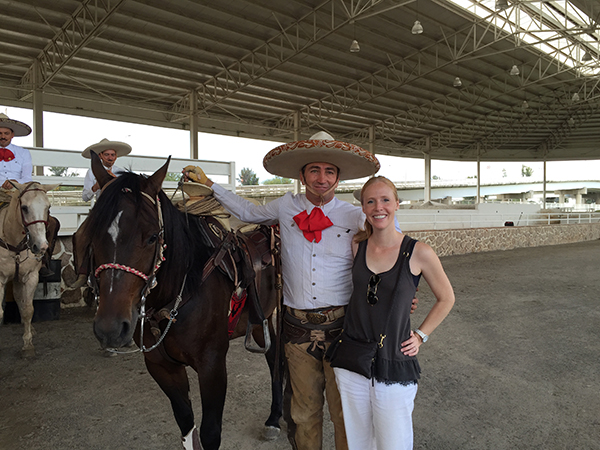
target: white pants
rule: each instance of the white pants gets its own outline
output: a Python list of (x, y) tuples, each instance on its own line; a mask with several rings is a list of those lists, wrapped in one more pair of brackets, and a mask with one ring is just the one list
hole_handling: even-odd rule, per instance
[(413, 446), (412, 412), (414, 407), (414, 401), (417, 391), (417, 384), (405, 386), (401, 384), (392, 384), (388, 385), (367, 379), (363, 376), (341, 368), (334, 368), (335, 376), (341, 397), (344, 420), (349, 450), (411, 450)]

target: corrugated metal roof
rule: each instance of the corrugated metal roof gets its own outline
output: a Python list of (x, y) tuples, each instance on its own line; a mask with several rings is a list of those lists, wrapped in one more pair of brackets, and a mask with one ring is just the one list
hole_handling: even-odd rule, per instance
[[(0, 30), (0, 103), (31, 108), (33, 91), (43, 91), (44, 110), (188, 129), (192, 113), (198, 118), (198, 131), (282, 141), (293, 141), (295, 130), (302, 139), (322, 129), (337, 137), (383, 154), (420, 157), (427, 151), (436, 159), (476, 160), (600, 159), (600, 111), (598, 46), (600, 7), (596, 0), (552, 1), (508, 1), (509, 8), (497, 11), (494, 0), (469, 1), (483, 10), (484, 19), (448, 1), (436, 0), (262, 0), (197, 1), (177, 0), (0, 0), (3, 15)], [(558, 53), (578, 59), (587, 51), (594, 59), (574, 67), (539, 50), (525, 39), (526, 32), (537, 35)], [(493, 25), (520, 12), (535, 15), (547, 30), (523, 25), (503, 31)], [(410, 31), (417, 17), (425, 32), (414, 36)], [(584, 14), (579, 18), (564, 12), (576, 5)], [(348, 51), (353, 38), (361, 44), (358, 54)], [(508, 73), (514, 64), (520, 69), (516, 77)], [(459, 90), (452, 85), (457, 76), (463, 83)]]

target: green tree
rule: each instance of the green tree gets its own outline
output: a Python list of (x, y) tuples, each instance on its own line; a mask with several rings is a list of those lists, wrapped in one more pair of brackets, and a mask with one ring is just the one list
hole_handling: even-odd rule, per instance
[(165, 181), (179, 181), (182, 175), (182, 173), (180, 172), (168, 172), (166, 176), (165, 177)]
[(259, 179), (256, 174), (252, 169), (248, 168), (243, 168), (240, 172), (238, 177), (238, 181), (243, 185), (258, 185), (259, 183)]
[(503, 168), (502, 171), (502, 177), (505, 178), (507, 177), (507, 172), (505, 168)]
[(522, 177), (531, 177), (533, 173), (533, 169), (532, 168), (528, 166), (522, 165)]
[(68, 167), (64, 167), (54, 166), (53, 167), (49, 167), (49, 170), (51, 174), (51, 176), (55, 176), (60, 177), (67, 176)]
[(64, 177), (68, 177), (66, 176), (74, 177), (79, 175), (75, 172), (68, 173), (68, 167), (53, 166), (48, 168), (51, 173), (51, 176)]
[(264, 185), (281, 184), (290, 184), (294, 181), (291, 179), (278, 176), (275, 177), (267, 180), (266, 179), (263, 183)]

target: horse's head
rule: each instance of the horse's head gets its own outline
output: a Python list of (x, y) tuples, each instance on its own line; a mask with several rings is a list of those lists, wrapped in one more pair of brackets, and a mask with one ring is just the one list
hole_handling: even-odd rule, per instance
[(156, 270), (162, 259), (163, 237), (162, 215), (159, 198), (162, 183), (167, 172), (170, 158), (163, 167), (149, 177), (128, 172), (114, 179), (102, 167), (98, 168), (99, 158), (92, 152), (92, 166), (97, 179), (103, 189), (98, 201), (91, 211), (85, 228), (92, 256), (91, 276), (97, 292), (99, 304), (94, 322), (94, 332), (103, 347), (120, 347), (127, 344), (131, 341), (139, 314), (139, 308), (142, 297), (148, 294)]
[(11, 226), (18, 243), (21, 240), (24, 233), (27, 237), (27, 243), (30, 250), (37, 256), (41, 256), (47, 250), (48, 246), (46, 235), (46, 231), (48, 223), (50, 204), (46, 192), (55, 188), (59, 185), (45, 185), (35, 182), (30, 182), (25, 184), (13, 183), (13, 185), (16, 189), (12, 196), (10, 206), (14, 219), (14, 221)]

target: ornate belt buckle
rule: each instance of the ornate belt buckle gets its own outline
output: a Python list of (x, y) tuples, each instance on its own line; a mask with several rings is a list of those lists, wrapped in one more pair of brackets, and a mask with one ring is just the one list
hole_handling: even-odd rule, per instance
[(306, 317), (307, 321), (311, 323), (316, 325), (324, 323), (327, 319), (327, 316), (320, 313), (308, 312), (310, 313), (306, 313)]

